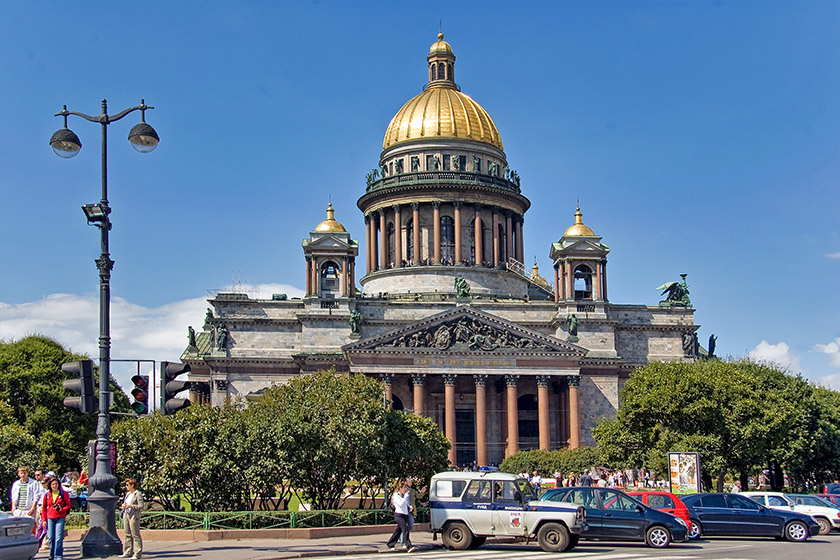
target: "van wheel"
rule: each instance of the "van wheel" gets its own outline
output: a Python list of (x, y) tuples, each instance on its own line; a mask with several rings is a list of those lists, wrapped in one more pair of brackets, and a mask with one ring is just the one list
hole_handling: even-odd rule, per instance
[(669, 531), (665, 527), (659, 526), (649, 528), (646, 534), (646, 543), (649, 547), (658, 548), (663, 548), (668, 547), (671, 541), (671, 536)]
[(445, 546), (452, 550), (464, 550), (470, 547), (473, 540), (473, 535), (467, 526), (461, 522), (451, 522), (444, 530), (442, 534), (442, 540)]
[(809, 533), (808, 529), (805, 524), (799, 521), (794, 521), (785, 526), (785, 538), (790, 541), (801, 542), (807, 540)]
[(486, 541), (486, 537), (484, 536), (473, 536), (472, 542), (471, 543), (469, 547), (471, 549), (476, 549), (482, 546)]
[(539, 545), (543, 551), (550, 552), (561, 552), (567, 549), (570, 541), (570, 537), (568, 529), (563, 524), (552, 522), (543, 525), (538, 531), (537, 538)]
[(831, 523), (827, 519), (820, 517), (814, 517), (815, 521), (819, 524), (820, 528), (819, 533), (820, 535), (824, 535), (830, 533), (831, 529)]
[(569, 544), (565, 550), (566, 551), (568, 551), (572, 549), (578, 545), (580, 540), (580, 535), (576, 534), (572, 534), (569, 538)]

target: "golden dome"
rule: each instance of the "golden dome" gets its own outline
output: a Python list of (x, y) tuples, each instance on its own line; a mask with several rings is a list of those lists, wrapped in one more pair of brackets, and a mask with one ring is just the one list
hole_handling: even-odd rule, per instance
[(438, 41), (432, 44), (430, 48), (430, 54), (443, 53), (452, 54), (452, 50), (451, 46), (447, 42), (443, 40), (444, 36), (442, 32), (438, 34)]
[(533, 282), (539, 285), (544, 287), (548, 287), (549, 285), (548, 281), (539, 274), (539, 270), (538, 265), (535, 259), (532, 269), (532, 274), (530, 278)]
[(383, 144), (383, 150), (399, 143), (413, 140), (447, 138), (458, 138), (488, 143), (503, 151), (503, 144), (496, 125), (485, 109), (468, 96), (451, 87), (439, 86), (428, 88), (423, 92), (407, 102), (394, 117), (388, 127)]
[(575, 224), (568, 228), (565, 232), (563, 237), (596, 236), (592, 229), (582, 223), (582, 214), (578, 205), (575, 215)]
[(327, 214), (327, 219), (319, 224), (314, 231), (317, 232), (337, 232), (346, 233), (346, 231), (342, 224), (341, 224), (334, 219), (334, 210), (330, 202), (328, 205)]

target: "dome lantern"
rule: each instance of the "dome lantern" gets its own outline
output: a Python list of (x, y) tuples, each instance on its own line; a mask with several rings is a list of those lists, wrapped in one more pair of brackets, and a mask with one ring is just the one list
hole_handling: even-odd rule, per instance
[(454, 68), (455, 56), (449, 43), (443, 40), (444, 36), (442, 32), (438, 34), (438, 41), (432, 44), (427, 59), (429, 67), (429, 86), (433, 85), (443, 87), (450, 87), (457, 88), (454, 79)]
[(582, 220), (582, 214), (578, 203), (575, 215), (575, 223), (566, 230), (563, 237), (595, 236), (595, 234), (592, 229), (585, 225)]
[(327, 218), (314, 229), (315, 232), (338, 232), (345, 233), (346, 231), (342, 224), (341, 224), (334, 219), (334, 211), (331, 202), (328, 202)]

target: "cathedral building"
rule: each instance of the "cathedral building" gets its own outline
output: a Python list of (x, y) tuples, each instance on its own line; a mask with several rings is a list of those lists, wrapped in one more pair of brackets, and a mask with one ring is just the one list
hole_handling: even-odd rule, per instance
[(359, 247), (328, 205), (325, 219), (302, 241), (306, 297), (288, 299), (281, 293), (268, 300), (237, 293), (218, 293), (211, 299), (204, 327), (181, 357), (192, 366), (193, 398), (219, 404), (229, 397), (257, 398), (266, 387), (301, 374), (327, 368), (373, 376), (383, 381), (389, 407), (433, 418), (452, 443), (451, 463), (494, 464), (521, 449), (552, 449), (592, 444), (591, 430), (600, 417), (612, 417), (619, 406), (619, 389), (633, 370), (649, 362), (693, 359), (696, 355), (694, 311), (690, 305), (617, 305), (608, 300), (607, 259), (610, 249), (584, 221), (580, 208), (568, 214), (570, 224), (556, 242), (545, 242), (553, 265), (553, 279), (541, 277), (535, 263), (530, 274), (526, 273), (523, 242), (524, 216), (530, 206), (516, 171), (509, 166), (500, 134), (489, 114), (456, 84), (454, 52), (441, 33), (427, 55), (428, 84), (399, 109), (385, 132), (380, 162), (369, 174), (357, 204), (362, 214), (365, 262), (356, 263)]

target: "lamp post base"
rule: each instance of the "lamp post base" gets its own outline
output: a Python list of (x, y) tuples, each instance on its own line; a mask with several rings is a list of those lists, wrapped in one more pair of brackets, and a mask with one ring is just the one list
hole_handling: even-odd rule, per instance
[(114, 495), (98, 489), (88, 498), (90, 524), (90, 528), (82, 539), (82, 557), (102, 557), (115, 556), (122, 553), (123, 545), (116, 531), (116, 506), (119, 499)]
[(86, 558), (95, 557), (103, 557), (117, 556), (123, 553), (123, 544), (116, 534), (112, 535), (102, 528), (98, 527), (91, 527), (85, 535), (82, 542), (82, 557)]

